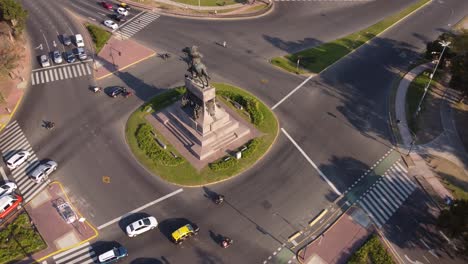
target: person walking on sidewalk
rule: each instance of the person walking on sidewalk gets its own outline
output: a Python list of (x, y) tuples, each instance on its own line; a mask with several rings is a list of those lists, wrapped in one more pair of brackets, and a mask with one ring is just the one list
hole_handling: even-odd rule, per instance
[(222, 41), (224, 42), (222, 44), (225, 49), (227, 44), (226, 41)]

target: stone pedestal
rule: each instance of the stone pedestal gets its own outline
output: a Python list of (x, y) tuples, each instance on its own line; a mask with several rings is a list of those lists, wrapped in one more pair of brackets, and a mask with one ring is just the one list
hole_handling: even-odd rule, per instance
[[(250, 139), (251, 129), (237, 120), (241, 117), (236, 117), (228, 113), (221, 105), (216, 102), (215, 88), (210, 86), (204, 87), (201, 83), (186, 77), (185, 82), (187, 93), (181, 101), (175, 103), (164, 110), (156, 114), (156, 119), (163, 123), (165, 128), (171, 133), (178, 142), (171, 142), (174, 146), (181, 145), (190, 150), (190, 153), (200, 160), (211, 159), (214, 154), (220, 157), (226, 155), (225, 151), (229, 149), (233, 149), (240, 146)], [(194, 111), (198, 108), (198, 114), (194, 115)], [(220, 156), (220, 150), (222, 155)]]

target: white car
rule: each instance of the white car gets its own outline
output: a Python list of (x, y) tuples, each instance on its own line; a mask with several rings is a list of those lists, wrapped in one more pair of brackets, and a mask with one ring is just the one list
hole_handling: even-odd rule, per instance
[(104, 23), (104, 25), (114, 30), (118, 29), (118, 26), (114, 21), (110, 20), (106, 20), (102, 23)]
[(45, 163), (39, 165), (32, 171), (30, 175), (31, 179), (37, 183), (39, 183), (43, 182), (48, 179), (48, 177), (51, 173), (57, 169), (58, 165), (55, 161), (50, 160)]
[(0, 197), (5, 196), (3, 195), (8, 195), (12, 193), (17, 189), (17, 185), (15, 183), (11, 182), (8, 182), (1, 186), (0, 187)]
[(120, 8), (117, 8), (117, 13), (121, 15), (128, 16), (129, 12), (128, 14), (128, 10), (122, 7), (118, 7)]
[(7, 167), (11, 170), (15, 169), (16, 168), (22, 164), (29, 158), (30, 154), (30, 152), (26, 151), (19, 151), (9, 158), (6, 162)]
[(134, 222), (126, 227), (126, 231), (128, 236), (130, 237), (134, 237), (138, 235), (153, 229), (157, 227), (158, 223), (155, 217), (151, 216), (150, 217), (146, 217)]
[(40, 58), (41, 66), (45, 68), (45, 67), (49, 67), (50, 66), (50, 62), (48, 57), (46, 56), (48, 55), (41, 55)]

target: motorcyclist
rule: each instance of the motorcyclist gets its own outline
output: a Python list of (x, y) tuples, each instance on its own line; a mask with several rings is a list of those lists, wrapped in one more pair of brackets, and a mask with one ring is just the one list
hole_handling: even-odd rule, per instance
[(221, 246), (224, 248), (226, 248), (232, 244), (232, 240), (230, 238), (226, 237), (224, 237), (221, 243)]
[(218, 194), (216, 198), (215, 199), (215, 203), (217, 204), (221, 204), (224, 200), (224, 196), (222, 195)]

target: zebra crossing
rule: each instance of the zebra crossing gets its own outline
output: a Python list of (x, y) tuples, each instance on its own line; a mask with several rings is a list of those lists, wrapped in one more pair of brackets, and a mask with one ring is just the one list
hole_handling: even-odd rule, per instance
[(23, 197), (25, 203), (29, 202), (30, 200), (47, 186), (48, 181), (38, 184), (29, 179), (29, 174), (40, 162), (32, 149), (32, 148), (16, 120), (6, 126), (3, 132), (0, 136), (0, 149), (2, 152), (4, 159), (6, 160), (20, 150), (30, 151), (31, 155), (28, 160), (12, 171), (11, 175), (18, 188), (19, 192)]
[(31, 74), (31, 79), (32, 85), (36, 85), (45, 83), (80, 77), (90, 75), (92, 74), (92, 67), (88, 64), (89, 60), (84, 62), (81, 62), (59, 66), (43, 69), (38, 69), (34, 70)]
[(408, 178), (407, 174), (408, 172), (404, 165), (403, 165), (398, 161), (387, 170), (381, 178), (377, 181), (356, 201), (360, 207), (364, 209), (379, 229), (381, 228), (411, 194), (416, 188), (416, 186), (413, 181)]
[(141, 15), (136, 17), (132, 20), (120, 27), (116, 33), (121, 39), (126, 39), (130, 38), (135, 34), (160, 17), (160, 15), (150, 12), (145, 12)]
[(55, 264), (84, 264), (97, 263), (97, 258), (96, 254), (93, 250), (88, 241), (79, 246), (60, 253), (53, 256), (53, 261), (54, 259)]

